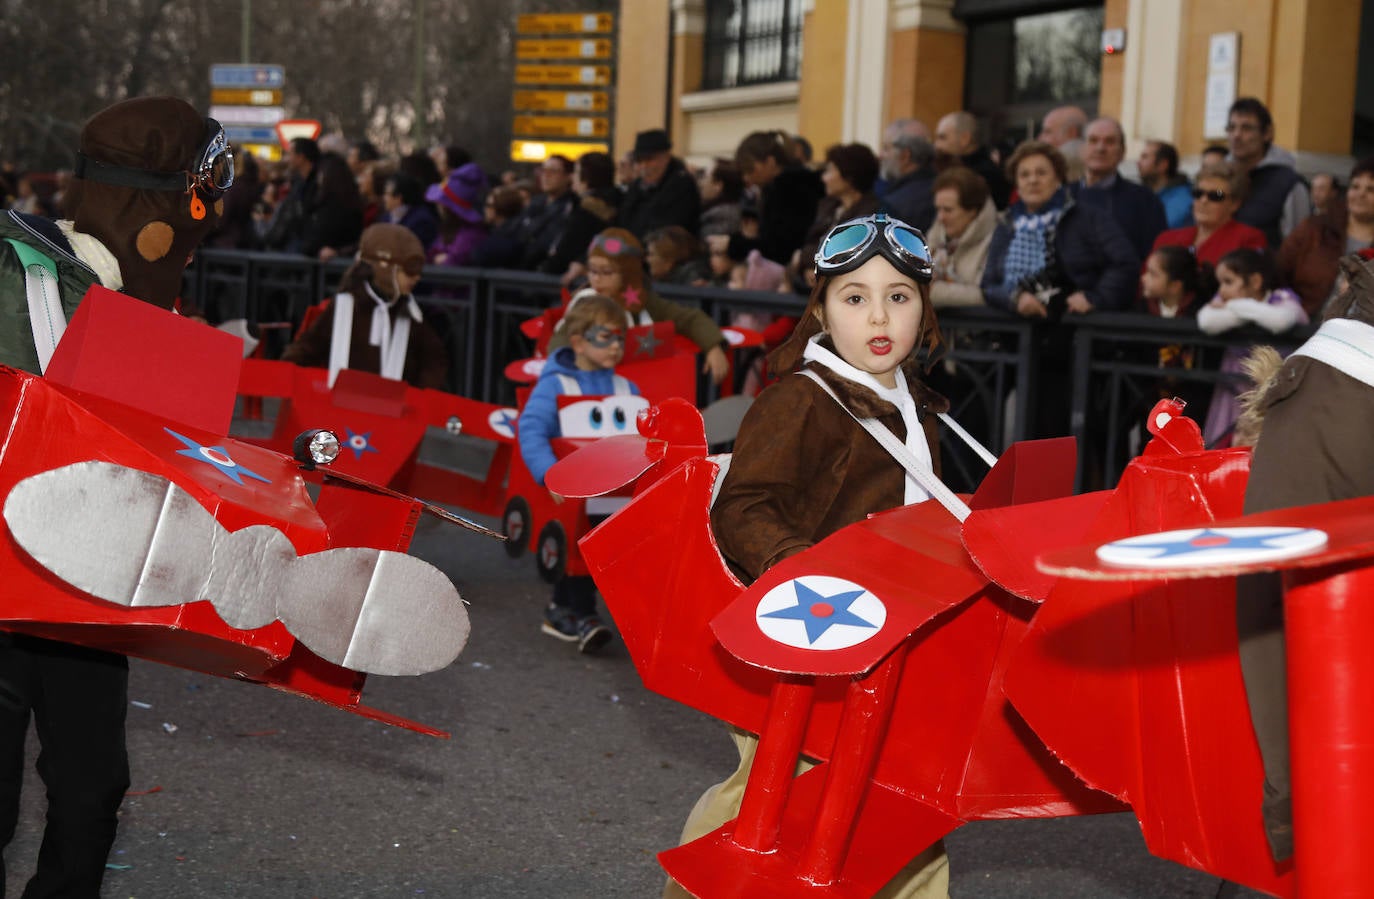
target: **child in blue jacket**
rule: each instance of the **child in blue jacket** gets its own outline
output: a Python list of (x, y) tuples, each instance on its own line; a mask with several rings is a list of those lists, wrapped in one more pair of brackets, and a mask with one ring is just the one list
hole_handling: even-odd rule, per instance
[[(625, 351), (626, 319), (622, 306), (604, 295), (584, 293), (576, 299), (562, 321), (569, 345), (556, 349), (548, 360), (518, 420), (517, 440), (521, 456), (535, 481), (542, 486), (548, 469), (557, 461), (551, 441), (559, 436), (602, 436), (634, 432), (634, 417), (623, 414), (616, 403), (597, 405), (589, 430), (566, 434), (560, 418), (559, 396), (574, 395), (593, 397), (639, 395), (638, 387), (614, 371)], [(612, 634), (597, 616), (594, 581), (589, 576), (571, 576), (565, 573), (554, 585), (552, 601), (544, 613), (541, 631), (560, 640), (577, 643), (581, 652), (593, 652), (610, 641)], [(589, 521), (599, 523), (589, 506)], [(595, 414), (605, 409), (608, 418)], [(558, 503), (563, 497), (553, 495)]]

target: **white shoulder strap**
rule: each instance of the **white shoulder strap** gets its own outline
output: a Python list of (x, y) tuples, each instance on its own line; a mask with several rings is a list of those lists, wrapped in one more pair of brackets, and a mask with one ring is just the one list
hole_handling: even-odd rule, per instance
[(633, 393), (629, 380), (619, 374), (613, 375), (614, 391), (615, 395), (629, 395)]
[(582, 395), (581, 387), (575, 378), (566, 374), (559, 373), (555, 375), (559, 382), (562, 394), (567, 395), (578, 396)]
[(350, 293), (343, 292), (336, 295), (333, 300), (333, 324), (330, 344), (328, 385), (332, 388), (339, 371), (348, 367), (350, 358), (354, 308), (354, 300)]
[(876, 440), (931, 496), (937, 500), (961, 523), (971, 514), (971, 509), (937, 477), (932, 470), (921, 463), (892, 432), (874, 418), (860, 418), (838, 397), (830, 386), (813, 371), (807, 369), (800, 372), (814, 381), (828, 394)]
[(25, 287), (31, 332), (41, 373), (45, 373), (57, 344), (63, 335), (67, 323), (61, 300), (60, 287), (55, 264), (49, 257), (19, 240), (5, 239), (13, 248), (25, 272)]

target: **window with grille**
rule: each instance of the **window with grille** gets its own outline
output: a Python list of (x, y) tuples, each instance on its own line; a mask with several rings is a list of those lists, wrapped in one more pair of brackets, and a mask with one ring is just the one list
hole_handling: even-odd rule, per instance
[(802, 0), (706, 0), (707, 26), (704, 44), (703, 88), (708, 90), (798, 79), (801, 48)]

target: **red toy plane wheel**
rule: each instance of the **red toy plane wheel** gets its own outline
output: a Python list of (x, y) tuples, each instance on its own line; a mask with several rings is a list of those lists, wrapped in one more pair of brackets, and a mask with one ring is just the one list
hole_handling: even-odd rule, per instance
[(564, 528), (558, 521), (550, 521), (543, 528), (538, 537), (535, 559), (537, 570), (542, 579), (550, 583), (556, 583), (565, 572), (568, 557), (567, 548), (567, 540)]
[(502, 530), (507, 538), (503, 546), (510, 558), (520, 558), (525, 552), (532, 520), (531, 510), (527, 501), (522, 496), (515, 496), (508, 501), (502, 516)]

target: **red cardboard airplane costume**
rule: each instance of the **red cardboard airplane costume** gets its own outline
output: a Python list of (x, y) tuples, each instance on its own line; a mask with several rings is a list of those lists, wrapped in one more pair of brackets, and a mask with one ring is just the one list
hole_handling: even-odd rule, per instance
[[(419, 674), (447, 666), (463, 647), (470, 629), (462, 601), (444, 573), (404, 552), (424, 504), (405, 496), (327, 477), (317, 500), (311, 502), (297, 460), (227, 438), (241, 352), (236, 338), (95, 285), (78, 308), (42, 377), (0, 366), (0, 413), (9, 417), (8, 439), (0, 456), (0, 498), (7, 533), (0, 555), (10, 589), (0, 616), (0, 628), (120, 652), (299, 693), (381, 721), (440, 736), (441, 732), (359, 704), (366, 673)], [(329, 455), (329, 434), (317, 441), (315, 462)], [(146, 340), (166, 349), (153, 355), (142, 351)]]
[[(593, 495), (638, 479), (631, 503), (581, 540), (582, 551), (647, 687), (762, 736), (739, 816), (714, 833), (659, 856), (673, 878), (699, 897), (870, 896), (921, 849), (967, 820), (1053, 816), (1132, 809), (1152, 853), (1274, 895), (1360, 895), (1363, 879), (1350, 863), (1333, 873), (1319, 845), (1369, 846), (1374, 766), (1362, 745), (1342, 748), (1340, 734), (1368, 731), (1329, 711), (1319, 739), (1294, 744), (1294, 774), (1325, 766), (1307, 788), (1343, 792), (1336, 823), (1300, 818), (1296, 863), (1271, 859), (1260, 816), (1261, 767), (1236, 659), (1234, 574), (1244, 570), (1292, 568), (1294, 583), (1334, 600), (1343, 593), (1318, 583), (1374, 553), (1367, 531), (1369, 501), (1251, 516), (1262, 531), (1223, 528), (1240, 514), (1249, 450), (1204, 451), (1198, 427), (1167, 400), (1150, 415), (1151, 441), (1114, 490), (1071, 496), (1073, 453), (1064, 441), (1026, 441), (1007, 450), (971, 500), (962, 523), (934, 500), (877, 514), (774, 566), (747, 590), (727, 570), (709, 530), (709, 507), (724, 457), (708, 457), (696, 410), (670, 400), (641, 415), (638, 437), (612, 438), (574, 454), (549, 471), (549, 488), (566, 495)], [(1367, 684), (1363, 660), (1342, 650), (1335, 671), (1352, 683)], [(1319, 652), (1322, 676), (1308, 675), (1304, 690), (1319, 691), (1332, 681), (1331, 659)], [(1329, 522), (1327, 546), (1307, 532), (1314, 521)], [(822, 763), (794, 779), (799, 752)]]

